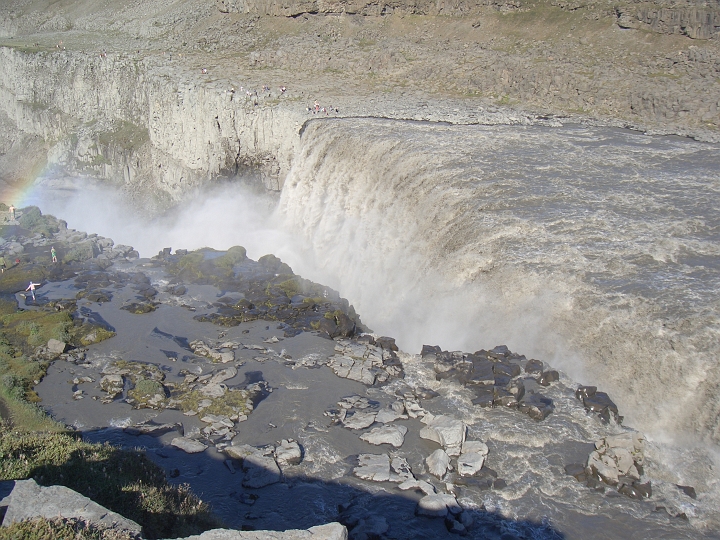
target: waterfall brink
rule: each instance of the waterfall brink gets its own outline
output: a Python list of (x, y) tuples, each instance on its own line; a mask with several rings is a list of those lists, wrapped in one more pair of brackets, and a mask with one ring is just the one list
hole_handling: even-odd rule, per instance
[(285, 229), (297, 234), (304, 253), (300, 261), (290, 261), (296, 271), (341, 290), (375, 332), (392, 335), (407, 352), (418, 352), (423, 344), (439, 344), (445, 349), (471, 351), (504, 343), (513, 350), (548, 361), (579, 382), (593, 384), (610, 393), (632, 426), (664, 440), (689, 432), (701, 439), (720, 440), (718, 383), (720, 374), (716, 359), (720, 356), (718, 215), (712, 204), (719, 186), (713, 170), (715, 146), (673, 138), (651, 138), (630, 132), (573, 127), (560, 129), (508, 126), (458, 126), (378, 120), (339, 119), (309, 122), (283, 190), (277, 215)]

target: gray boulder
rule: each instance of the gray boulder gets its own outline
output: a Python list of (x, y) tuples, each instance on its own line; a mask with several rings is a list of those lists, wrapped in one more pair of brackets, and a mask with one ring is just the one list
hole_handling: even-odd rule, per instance
[(296, 465), (302, 461), (302, 450), (299, 444), (293, 440), (285, 440), (285, 438), (275, 450), (275, 459), (279, 466)]
[(358, 466), (353, 469), (353, 474), (362, 479), (374, 481), (390, 481), (390, 459), (388, 455), (384, 454), (379, 455), (371, 454), (360, 454), (358, 457)]
[(39, 518), (54, 519), (58, 518), (75, 519), (94, 524), (102, 528), (126, 531), (139, 536), (142, 528), (135, 522), (107, 509), (85, 497), (64, 486), (57, 486), (41, 487), (33, 479), (16, 481), (2, 525), (6, 527), (17, 522)]
[(65, 352), (67, 347), (67, 344), (63, 342), (56, 339), (50, 339), (47, 344), (47, 349), (48, 355), (53, 356), (51, 357), (56, 357)]
[(442, 448), (434, 451), (431, 455), (426, 458), (426, 464), (430, 473), (438, 478), (442, 478), (450, 469), (450, 459), (447, 453)]
[(460, 454), (462, 446), (465, 440), (466, 428), (465, 424), (461, 421), (445, 415), (436, 416), (426, 415), (423, 421), (426, 425), (420, 432), (420, 437), (434, 441), (444, 447), (448, 455), (455, 456)]
[(207, 447), (207, 445), (195, 440), (182, 437), (176, 437), (171, 441), (171, 445), (176, 447), (188, 453), (199, 453), (204, 451)]
[(371, 431), (360, 436), (360, 439), (364, 440), (374, 445), (389, 444), (397, 448), (401, 446), (404, 441), (404, 437), (408, 430), (406, 426), (385, 425), (372, 429)]
[(199, 535), (191, 536), (184, 540), (347, 540), (348, 534), (346, 527), (338, 523), (330, 523), (328, 524), (312, 527), (306, 530), (264, 531), (241, 531), (222, 529), (217, 529), (205, 532)]
[(261, 488), (281, 481), (281, 472), (274, 458), (269, 456), (264, 456), (258, 453), (246, 457), (242, 462), (242, 468), (245, 474), (242, 485), (249, 488)]
[(366, 428), (371, 426), (375, 422), (375, 418), (377, 413), (374, 412), (362, 413), (357, 412), (351, 415), (347, 415), (342, 422), (344, 426), (348, 428), (357, 430)]
[(453, 495), (441, 494), (435, 494), (431, 495), (427, 495), (419, 501), (416, 510), (416, 514), (432, 517), (443, 517), (447, 516), (449, 512), (453, 514), (458, 514), (462, 511)]

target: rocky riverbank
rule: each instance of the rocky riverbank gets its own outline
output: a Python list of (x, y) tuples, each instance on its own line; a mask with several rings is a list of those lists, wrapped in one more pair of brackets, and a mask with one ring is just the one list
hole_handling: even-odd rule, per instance
[[(698, 533), (687, 523), (690, 487), (672, 485), (661, 465), (649, 458), (643, 435), (624, 428), (612, 399), (593, 387), (578, 387), (541, 360), (529, 359), (502, 346), (470, 353), (450, 352), (428, 345), (416, 356), (399, 350), (392, 338), (377, 336), (364, 327), (352, 307), (333, 290), (297, 276), (272, 254), (252, 262), (240, 246), (227, 251), (166, 249), (151, 259), (139, 259), (129, 246), (115, 246), (111, 240), (64, 229), (63, 222), (35, 214), (37, 224), (57, 225), (40, 235), (17, 228), (2, 246), (21, 259), (21, 265), (7, 270), (27, 280), (29, 269), (45, 270), (35, 296), (16, 294), (21, 313), (69, 313), (75, 327), (96, 326), (63, 343), (53, 338), (32, 351), (33, 362), (51, 361), (43, 380), (34, 386), (46, 411), (90, 440), (140, 448), (176, 483), (188, 483), (230, 527), (238, 529), (305, 529), (336, 520), (348, 528), (350, 537), (435, 538), (445, 535), (594, 538), (583, 516), (589, 511), (618, 537), (632, 535), (649, 538), (669, 528), (682, 538)], [(52, 244), (61, 262), (52, 264), (45, 253)], [(36, 211), (22, 208), (20, 219)], [(97, 249), (79, 250), (84, 242)]]

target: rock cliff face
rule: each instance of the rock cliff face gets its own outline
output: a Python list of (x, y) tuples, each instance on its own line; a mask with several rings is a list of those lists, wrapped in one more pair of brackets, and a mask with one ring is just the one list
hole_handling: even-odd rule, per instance
[(714, 38), (720, 33), (720, 7), (717, 2), (712, 2), (695, 5), (682, 5), (659, 3), (640, 3), (617, 7), (618, 25), (623, 28), (629, 28), (642, 29), (663, 34), (676, 34), (685, 35), (691, 38), (703, 40)]
[(267, 188), (280, 189), (279, 179), (288, 171), (303, 120), (297, 110), (285, 110), (281, 107), (256, 107), (255, 102), (235, 99), (236, 95), (223, 87), (201, 86), (185, 80), (182, 73), (173, 76), (132, 55), (115, 55), (111, 58), (70, 52), (30, 54), (4, 47), (0, 52), (0, 108), (24, 138), (39, 138), (50, 148), (49, 160), (74, 171), (108, 179), (127, 188), (131, 195), (155, 191), (173, 197), (217, 176), (236, 173), (245, 166), (260, 171)]

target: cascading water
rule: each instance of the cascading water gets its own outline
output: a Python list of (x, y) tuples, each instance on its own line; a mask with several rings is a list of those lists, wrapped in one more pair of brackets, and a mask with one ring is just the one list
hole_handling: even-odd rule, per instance
[(335, 287), (351, 300), (373, 330), (395, 336), (404, 349), (417, 352), (424, 343), (469, 351), (506, 342), (513, 350), (537, 356), (564, 370), (574, 379), (606, 388), (634, 426), (658, 437), (691, 431), (702, 438), (720, 439), (718, 386), (720, 258), (720, 216), (715, 205), (720, 189), (716, 146), (675, 138), (655, 138), (620, 130), (574, 127), (565, 128), (457, 126), (390, 121), (352, 120), (310, 122), (303, 135), (303, 146), (283, 190), (279, 211), (286, 229), (299, 232), (308, 249), (303, 261), (290, 261), (299, 272)]

